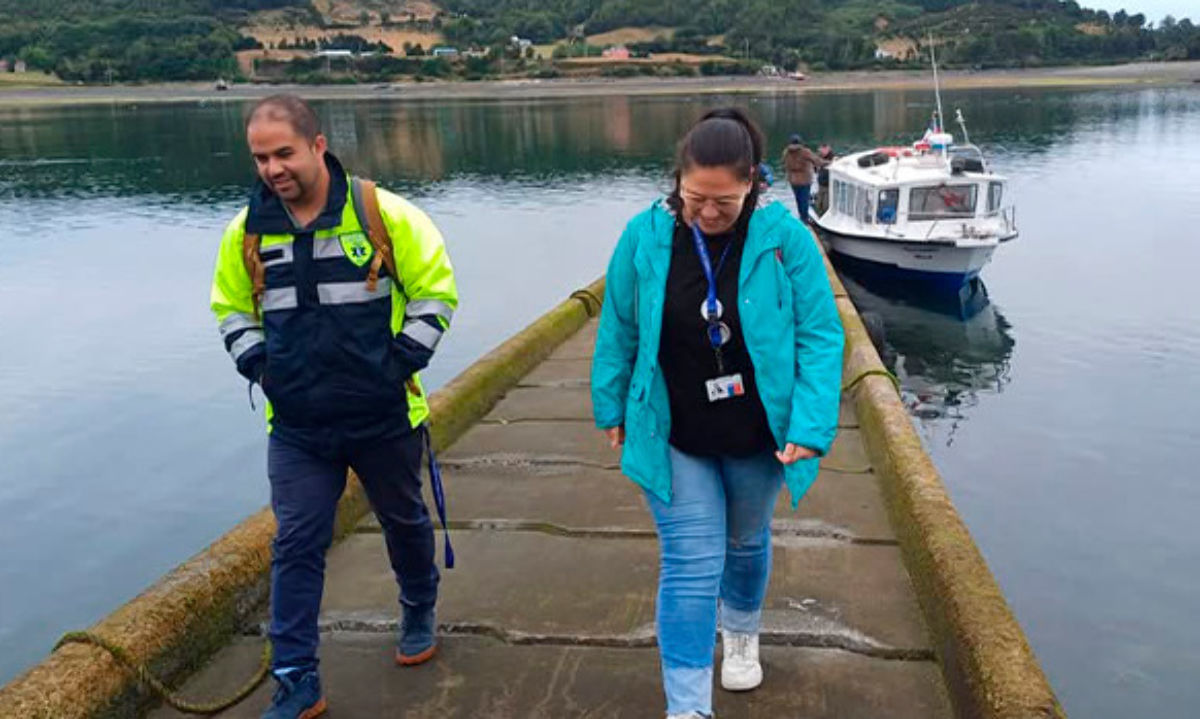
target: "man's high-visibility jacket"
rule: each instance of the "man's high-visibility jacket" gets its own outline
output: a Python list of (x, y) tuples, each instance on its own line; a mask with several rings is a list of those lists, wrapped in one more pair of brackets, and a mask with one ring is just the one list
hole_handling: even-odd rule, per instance
[[(452, 269), (440, 232), (423, 212), (394, 194), (378, 189), (378, 203), (392, 242), (397, 278), (382, 267), (374, 292), (368, 288), (367, 277), (374, 249), (355, 211), (350, 179), (335, 156), (325, 153), (331, 180), (327, 203), (320, 216), (304, 229), (297, 229), (283, 202), (259, 181), (248, 205), (227, 227), (219, 251), (210, 300), (226, 347), (243, 377), (260, 383), (268, 399), (268, 430), (278, 438), (335, 451), (340, 442), (401, 436), (422, 425), (430, 412), (417, 372), (427, 365), (457, 307), (457, 291)], [(252, 281), (242, 257), (245, 233), (261, 236), (259, 255), (266, 269), (260, 315), (255, 312)]]

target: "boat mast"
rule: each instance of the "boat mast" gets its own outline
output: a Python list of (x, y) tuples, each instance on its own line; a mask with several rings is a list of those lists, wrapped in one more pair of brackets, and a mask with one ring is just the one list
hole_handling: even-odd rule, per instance
[(936, 60), (935, 50), (932, 33), (929, 33), (929, 40), (935, 87), (935, 95), (937, 108), (938, 128), (938, 132), (945, 132), (945, 126), (938, 74)]

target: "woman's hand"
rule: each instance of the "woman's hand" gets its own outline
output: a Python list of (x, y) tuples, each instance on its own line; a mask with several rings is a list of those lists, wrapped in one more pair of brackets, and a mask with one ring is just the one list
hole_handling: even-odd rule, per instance
[(611, 448), (615, 450), (625, 443), (625, 433), (624, 426), (621, 425), (616, 427), (608, 428), (602, 430), (607, 438)]
[(790, 465), (800, 460), (809, 459), (816, 457), (818, 453), (808, 448), (797, 445), (793, 443), (788, 443), (785, 447), (783, 451), (777, 451), (775, 454), (778, 460), (785, 465)]

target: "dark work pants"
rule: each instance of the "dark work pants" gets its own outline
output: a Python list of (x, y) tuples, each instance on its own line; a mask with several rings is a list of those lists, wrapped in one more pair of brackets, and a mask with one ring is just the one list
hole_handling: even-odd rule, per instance
[(273, 669), (317, 666), (318, 617), (324, 586), (325, 554), (331, 544), (337, 503), (344, 489), (348, 468), (353, 468), (360, 479), (383, 530), (391, 565), (400, 586), (400, 604), (420, 609), (435, 605), (439, 575), (434, 559), (435, 545), (432, 522), (421, 493), (421, 464), (424, 446), (420, 431), (399, 438), (366, 442), (343, 447), (334, 460), (272, 437), (268, 449), (268, 474), (271, 485), (271, 506), (278, 522), (271, 567), (270, 636), (274, 648)]
[(791, 185), (793, 190), (797, 206), (799, 218), (803, 223), (809, 223), (809, 218), (808, 213), (811, 194), (811, 184), (804, 184), (802, 185)]

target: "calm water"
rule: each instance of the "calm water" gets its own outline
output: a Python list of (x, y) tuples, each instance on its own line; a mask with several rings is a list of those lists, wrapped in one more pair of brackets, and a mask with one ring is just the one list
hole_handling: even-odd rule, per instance
[[(888, 360), (903, 379), (915, 421), (1069, 712), (1079, 717), (1186, 716), (1200, 699), (1200, 624), (1190, 618), (1200, 591), (1200, 531), (1191, 517), (1200, 509), (1200, 281), (1200, 89), (1141, 91), (951, 93), (1000, 170), (1011, 176), (1023, 236), (1000, 250), (971, 306), (936, 305), (849, 282), (857, 302), (884, 321)], [(207, 308), (208, 283), (220, 230), (241, 204), (250, 170), (242, 148), (239, 105), (206, 105), (0, 110), (0, 517), (0, 682), (42, 657), (59, 633), (94, 621), (267, 502), (263, 427), (219, 342)], [(320, 106), (332, 145), (349, 166), (415, 198), (444, 229), (459, 274), (463, 306), (428, 378), (439, 385), (577, 287), (599, 276), (624, 221), (661, 191), (674, 140), (693, 117), (721, 98), (597, 99), (512, 104), (363, 102)], [(927, 93), (878, 92), (734, 100), (750, 108), (771, 135), (772, 157), (794, 129), (845, 149), (913, 137), (929, 115)]]

